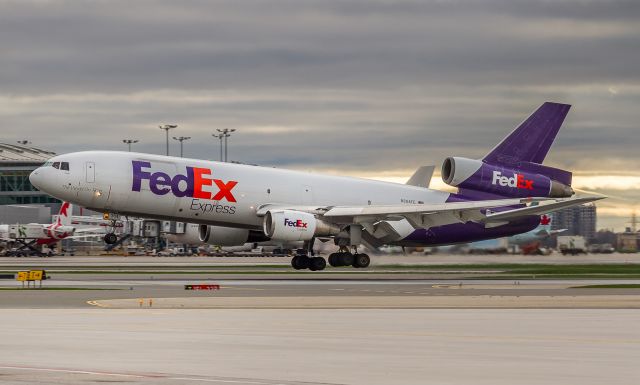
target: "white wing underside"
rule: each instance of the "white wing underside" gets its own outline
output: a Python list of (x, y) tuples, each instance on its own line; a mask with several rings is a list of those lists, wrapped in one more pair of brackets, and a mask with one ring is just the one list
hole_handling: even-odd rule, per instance
[[(525, 216), (540, 215), (576, 205), (592, 202), (604, 197), (583, 197), (581, 198), (555, 199), (547, 198), (521, 198), (429, 204), (382, 205), (318, 207), (317, 206), (263, 205), (256, 212), (260, 216), (265, 215), (267, 211), (277, 209), (285, 209), (303, 211), (315, 214), (320, 218), (326, 221), (343, 225), (360, 224), (372, 237), (385, 242), (389, 242), (403, 238), (418, 228), (429, 228), (451, 224), (472, 222), (484, 224), (486, 228), (500, 226)], [(494, 209), (514, 206), (518, 207), (506, 210), (498, 211)]]

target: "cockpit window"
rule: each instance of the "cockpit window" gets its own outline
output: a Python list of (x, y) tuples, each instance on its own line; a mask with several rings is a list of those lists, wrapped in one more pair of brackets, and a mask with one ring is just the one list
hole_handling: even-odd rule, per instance
[(62, 170), (69, 171), (69, 163), (67, 162), (61, 162), (61, 164), (60, 169)]
[(59, 169), (60, 167), (60, 162), (54, 162), (53, 165), (54, 168)]

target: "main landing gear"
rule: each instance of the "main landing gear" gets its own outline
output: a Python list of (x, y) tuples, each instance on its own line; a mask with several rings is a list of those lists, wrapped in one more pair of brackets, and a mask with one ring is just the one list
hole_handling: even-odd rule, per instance
[(297, 254), (292, 258), (291, 263), (292, 267), (297, 270), (308, 269), (312, 271), (319, 271), (324, 270), (326, 266), (326, 262), (323, 257), (319, 257), (314, 256), (313, 246), (315, 239), (309, 241), (305, 241), (303, 248), (297, 250)]
[(324, 270), (326, 266), (326, 262), (324, 258), (320, 257), (311, 257), (304, 255), (297, 255), (292, 258), (291, 264), (294, 269), (299, 270), (304, 269), (308, 269), (312, 271), (317, 271)]
[[(370, 264), (370, 258), (367, 254), (361, 253), (357, 253), (357, 245), (351, 245), (355, 253), (350, 252), (348, 240), (339, 245), (340, 249), (339, 252), (330, 254), (328, 260), (329, 264), (334, 267), (349, 266), (356, 268), (367, 268)], [(292, 258), (291, 263), (292, 267), (297, 270), (308, 269), (312, 271), (317, 271), (324, 270), (327, 263), (323, 257), (314, 256), (313, 251), (313, 244), (316, 239), (305, 242), (304, 247), (297, 251), (297, 255)]]
[[(361, 253), (353, 254), (349, 252), (339, 252), (330, 254), (328, 259), (331, 266), (335, 267), (348, 266), (352, 266), (355, 268), (367, 268), (370, 264), (370, 258), (367, 254)], [(316, 257), (300, 254), (293, 257), (291, 263), (292, 267), (297, 270), (308, 269), (312, 271), (317, 271), (324, 270), (327, 264), (327, 263), (323, 257)]]
[(361, 253), (352, 254), (351, 252), (347, 251), (340, 251), (342, 252), (334, 253), (330, 254), (328, 260), (330, 265), (334, 267), (347, 266), (352, 266), (356, 268), (367, 268), (370, 264), (370, 258), (367, 254)]

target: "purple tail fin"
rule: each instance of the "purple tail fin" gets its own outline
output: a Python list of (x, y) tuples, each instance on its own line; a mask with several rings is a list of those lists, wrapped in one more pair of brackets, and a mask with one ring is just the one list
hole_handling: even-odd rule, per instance
[(571, 106), (566, 104), (562, 104), (550, 102), (546, 102), (541, 106), (509, 135), (498, 144), (483, 160), (484, 162), (496, 165), (508, 165), (515, 166), (524, 163), (532, 163), (541, 164), (548, 152)]

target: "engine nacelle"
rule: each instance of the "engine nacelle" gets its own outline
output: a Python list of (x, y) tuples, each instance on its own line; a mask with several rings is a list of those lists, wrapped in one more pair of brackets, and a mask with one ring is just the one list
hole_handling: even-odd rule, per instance
[(250, 231), (247, 229), (242, 229), (218, 226), (204, 225), (199, 225), (198, 229), (200, 242), (212, 245), (221, 246), (240, 246), (250, 241)]
[(173, 233), (166, 234), (166, 237), (169, 242), (180, 244), (195, 245), (201, 244), (199, 230), (200, 225), (192, 223), (184, 223), (184, 233), (178, 234), (171, 234)]
[(442, 165), (442, 177), (444, 182), (452, 186), (480, 191), (508, 197), (551, 197), (555, 198), (570, 197), (575, 193), (571, 187), (540, 174), (487, 164), (482, 161), (458, 157), (448, 157)]
[(271, 239), (277, 241), (305, 241), (317, 236), (330, 236), (338, 234), (341, 230), (339, 226), (319, 219), (314, 214), (291, 210), (273, 210), (266, 213), (263, 224), (264, 234)]

